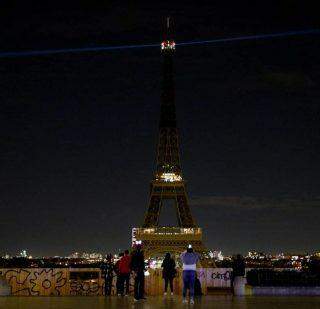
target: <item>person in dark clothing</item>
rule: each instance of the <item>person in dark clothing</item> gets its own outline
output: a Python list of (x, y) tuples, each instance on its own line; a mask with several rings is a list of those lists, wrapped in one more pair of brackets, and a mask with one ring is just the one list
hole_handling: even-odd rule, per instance
[(245, 262), (243, 257), (239, 254), (237, 254), (236, 258), (233, 259), (233, 265), (232, 263), (233, 273), (234, 277), (239, 276), (244, 276), (245, 274)]
[(197, 274), (196, 273), (194, 288), (194, 295), (197, 296), (201, 296), (203, 295), (201, 285), (201, 283), (198, 277), (197, 278)]
[(145, 299), (144, 294), (144, 273), (145, 269), (144, 256), (141, 246), (141, 242), (136, 245), (136, 250), (133, 251), (131, 258), (131, 270), (133, 271), (134, 275), (134, 300), (137, 301), (141, 299)]
[(174, 259), (172, 258), (171, 257), (170, 253), (166, 253), (165, 257), (161, 266), (163, 268), (162, 275), (165, 282), (165, 286), (164, 295), (167, 295), (168, 286), (170, 283), (170, 287), (171, 295), (173, 295), (173, 281), (176, 274), (176, 265)]
[(105, 273), (105, 296), (110, 296), (112, 291), (112, 283), (113, 279), (114, 265), (112, 259), (112, 255), (110, 254), (107, 255), (106, 263), (104, 267)]
[(245, 275), (245, 261), (241, 254), (236, 254), (238, 255), (234, 258), (233, 259), (232, 267), (233, 271), (232, 270), (231, 284), (234, 288), (235, 278), (238, 277), (244, 277)]

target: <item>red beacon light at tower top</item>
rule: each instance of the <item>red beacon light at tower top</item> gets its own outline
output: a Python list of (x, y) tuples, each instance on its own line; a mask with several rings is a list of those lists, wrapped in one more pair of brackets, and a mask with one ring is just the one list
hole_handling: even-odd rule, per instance
[(166, 40), (162, 42), (161, 45), (161, 50), (175, 50), (175, 45), (176, 45), (174, 41), (172, 40)]

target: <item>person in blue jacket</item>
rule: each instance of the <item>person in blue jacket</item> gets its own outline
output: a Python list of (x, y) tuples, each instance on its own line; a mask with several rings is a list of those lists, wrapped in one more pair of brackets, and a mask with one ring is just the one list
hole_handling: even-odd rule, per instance
[(183, 303), (187, 303), (187, 302), (186, 296), (187, 292), (188, 287), (189, 289), (190, 304), (194, 304), (194, 289), (196, 274), (196, 265), (199, 260), (199, 255), (193, 251), (192, 245), (188, 245), (188, 246), (187, 250), (180, 255), (181, 260), (183, 264)]

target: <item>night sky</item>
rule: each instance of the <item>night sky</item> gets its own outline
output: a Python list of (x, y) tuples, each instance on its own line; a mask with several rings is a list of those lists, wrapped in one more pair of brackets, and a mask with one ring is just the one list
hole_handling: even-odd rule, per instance
[[(142, 49), (10, 58), (0, 58), (0, 150), (0, 253), (7, 252), (14, 254), (25, 248), (35, 255), (61, 255), (76, 251), (114, 252), (129, 247), (132, 227), (142, 223), (148, 200), (149, 184), (154, 170), (160, 103), (161, 62), (160, 47)], [(178, 47), (175, 56), (177, 117), (181, 138), (183, 173), (187, 181), (191, 208), (197, 222), (204, 230), (206, 244), (211, 249), (220, 249), (227, 253), (245, 252), (249, 249), (298, 252), (319, 250), (320, 185), (319, 147), (320, 143), (320, 34), (263, 40)], [(315, 9), (299, 5), (300, 1), (213, 1), (199, 3), (195, 1), (161, 1), (157, 4), (147, 1), (111, 1), (101, 4), (40, 7), (29, 1), (27, 7), (12, 5), (1, 9), (0, 28), (0, 51), (155, 43), (160, 43), (163, 17), (170, 15), (175, 19), (176, 41), (211, 39), (235, 36), (319, 28)], [(161, 220), (171, 220), (169, 209)]]

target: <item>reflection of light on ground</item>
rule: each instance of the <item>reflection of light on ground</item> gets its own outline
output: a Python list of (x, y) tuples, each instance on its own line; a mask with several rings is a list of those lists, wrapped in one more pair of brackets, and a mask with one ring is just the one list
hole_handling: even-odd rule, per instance
[[(6, 297), (0, 297), (0, 308), (21, 309), (38, 309), (49, 308), (62, 309), (66, 308), (71, 309), (78, 309), (93, 308), (97, 309), (112, 308), (141, 308), (145, 309), (150, 308), (158, 308), (177, 309), (188, 308), (182, 302), (181, 296), (177, 295), (173, 297), (169, 296), (165, 298), (162, 296), (149, 296), (146, 301), (140, 301), (134, 304), (133, 297), (96, 297), (92, 296), (88, 297)], [(228, 295), (208, 295), (195, 299), (195, 304), (194, 308), (211, 308), (220, 309), (231, 308), (246, 309), (250, 308), (269, 309), (275, 308), (288, 309), (299, 309), (303, 308), (314, 309), (319, 309), (320, 297), (261, 297), (239, 298)]]

